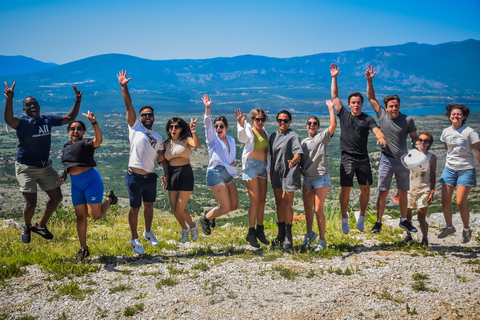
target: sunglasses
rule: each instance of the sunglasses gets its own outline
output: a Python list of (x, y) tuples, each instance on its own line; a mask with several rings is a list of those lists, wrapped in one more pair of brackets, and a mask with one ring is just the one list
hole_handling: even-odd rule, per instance
[(176, 130), (181, 128), (181, 126), (177, 124), (178, 125), (169, 125), (169, 129), (175, 129)]
[(72, 132), (76, 132), (75, 131), (81, 132), (83, 131), (83, 127), (71, 127), (68, 129)]
[(430, 143), (430, 139), (419, 139), (418, 141), (422, 143)]
[(225, 127), (223, 124), (221, 125), (215, 125), (215, 127), (214, 125), (215, 129), (221, 128), (219, 129), (224, 129)]
[(318, 122), (317, 121), (311, 122), (310, 121), (306, 123), (308, 124), (306, 125), (311, 126), (312, 125), (317, 126), (318, 124)]
[(26, 107), (39, 106), (38, 102), (29, 102), (25, 104)]
[(288, 119), (277, 119), (277, 123), (281, 124), (282, 123), (287, 124), (291, 121)]
[(144, 117), (153, 117), (154, 116), (153, 113), (142, 113), (141, 116)]
[(257, 122), (265, 122), (266, 121), (266, 117), (261, 117), (263, 118), (255, 118), (253, 119)]

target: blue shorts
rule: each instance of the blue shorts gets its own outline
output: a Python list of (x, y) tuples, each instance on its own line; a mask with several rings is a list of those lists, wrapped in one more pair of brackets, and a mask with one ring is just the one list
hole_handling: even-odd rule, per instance
[(380, 191), (386, 191), (390, 190), (393, 174), (395, 174), (396, 184), (398, 190), (409, 191), (410, 170), (406, 168), (398, 158), (398, 160), (392, 157), (387, 156), (382, 153), (379, 166), (378, 175), (378, 185), (377, 189)]
[(248, 180), (246, 181), (256, 178), (267, 178), (267, 161), (263, 161), (251, 158), (248, 157), (245, 164), (245, 168), (243, 171), (242, 176), (242, 180)]
[(130, 207), (135, 208), (140, 208), (143, 200), (143, 202), (151, 203), (156, 201), (157, 181), (158, 175), (154, 173), (150, 173), (147, 178), (140, 176), (136, 176), (131, 174), (127, 171), (125, 178), (130, 203)]
[(457, 185), (462, 186), (476, 187), (476, 169), (455, 170), (445, 167), (440, 179), (440, 183), (450, 186), (456, 187)]
[(104, 186), (100, 176), (97, 170), (93, 168), (90, 169), (80, 174), (76, 175), (70, 175), (71, 179), (71, 186), (72, 200), (73, 206), (75, 206), (87, 203), (92, 204), (101, 203), (103, 199)]
[(331, 186), (330, 177), (328, 173), (325, 174), (325, 175), (319, 178), (304, 177), (303, 182), (303, 186), (307, 188), (310, 191), (321, 187), (325, 187), (330, 188)]
[(233, 182), (233, 178), (228, 172), (224, 166), (219, 165), (207, 172), (206, 181), (207, 179), (207, 186), (211, 188), (217, 186), (217, 185), (228, 184), (232, 182)]

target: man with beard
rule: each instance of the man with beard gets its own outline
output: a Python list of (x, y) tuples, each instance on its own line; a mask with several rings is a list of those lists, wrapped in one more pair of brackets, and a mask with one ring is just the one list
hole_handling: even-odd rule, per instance
[(380, 233), (382, 226), (381, 220), (386, 207), (386, 201), (390, 188), (393, 175), (395, 174), (396, 183), (399, 195), (399, 204), (401, 217), (399, 226), (410, 234), (418, 231), (407, 219), (407, 195), (409, 190), (410, 172), (401, 162), (401, 157), (408, 153), (406, 140), (409, 134), (414, 145), (418, 138), (415, 125), (413, 119), (400, 112), (400, 99), (398, 95), (389, 95), (384, 98), (384, 102), (385, 108), (381, 107), (376, 99), (373, 84), (373, 79), (376, 74), (372, 66), (369, 65), (366, 75), (367, 81), (367, 96), (369, 101), (377, 115), (381, 129), (384, 133), (387, 141), (387, 147), (382, 149), (381, 158), (378, 173), (378, 187), (379, 193), (377, 201), (377, 220), (371, 231), (373, 233)]
[[(51, 143), (51, 127), (67, 124), (74, 120), (78, 114), (83, 93), (72, 86), (75, 91), (75, 101), (73, 106), (66, 116), (52, 115), (41, 115), (39, 102), (31, 95), (23, 100), (23, 109), (26, 115), (15, 117), (13, 113), (14, 82), (11, 87), (5, 82), (6, 88), (4, 92), (6, 100), (4, 114), (5, 121), (11, 128), (15, 129), (19, 141), (17, 157), (15, 164), (16, 176), (25, 201), (23, 212), (25, 222), (21, 238), (22, 242), (27, 243), (31, 242), (31, 232), (37, 233), (45, 239), (53, 239), (53, 234), (48, 230), (46, 225), (49, 219), (61, 201), (62, 197), (58, 175), (52, 166), (52, 162), (49, 158)], [(47, 194), (49, 199), (46, 205), (41, 219), (33, 225), (31, 221), (35, 212), (37, 201), (37, 183)]]
[[(130, 243), (134, 250), (138, 254), (143, 254), (144, 251), (137, 232), (138, 215), (143, 199), (145, 224), (144, 238), (149, 241), (151, 245), (158, 246), (158, 242), (151, 229), (153, 218), (153, 203), (156, 199), (157, 181), (158, 175), (154, 172), (155, 160), (162, 150), (164, 150), (163, 141), (161, 136), (152, 130), (154, 119), (154, 109), (150, 106), (145, 106), (140, 109), (140, 123), (137, 119), (132, 103), (127, 85), (131, 78), (127, 78), (127, 71), (122, 70), (117, 76), (121, 86), (123, 99), (126, 107), (126, 116), (129, 128), (130, 154), (128, 167), (125, 179), (130, 201), (129, 222), (132, 238)], [(159, 159), (163, 163), (165, 168), (165, 160), (162, 155)]]

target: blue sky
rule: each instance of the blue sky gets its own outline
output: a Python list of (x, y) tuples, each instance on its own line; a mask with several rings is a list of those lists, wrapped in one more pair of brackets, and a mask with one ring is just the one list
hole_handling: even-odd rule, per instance
[(352, 50), (364, 47), (393, 45), (414, 42), (433, 44), (470, 39), (480, 39), (480, 0), (435, 1), (425, 0), (383, 1), (349, 1), (345, 0), (327, 1), (304, 1), (264, 0), (222, 1), (169, 0), (145, 1), (101, 0), (67, 1), (15, 0), (3, 5), (0, 14), (0, 27), (3, 33), (0, 55), (24, 55), (41, 61), (61, 64), (100, 54), (119, 53), (157, 60), (171, 59), (229, 57), (245, 54), (251, 54), (275, 57), (292, 57), (319, 53)]

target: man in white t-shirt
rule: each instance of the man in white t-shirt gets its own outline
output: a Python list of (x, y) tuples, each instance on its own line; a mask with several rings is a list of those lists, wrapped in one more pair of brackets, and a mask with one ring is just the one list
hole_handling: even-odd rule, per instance
[(164, 170), (166, 173), (164, 157), (159, 152), (164, 150), (163, 141), (161, 136), (152, 130), (154, 119), (154, 109), (150, 106), (145, 106), (140, 109), (140, 121), (138, 120), (134, 110), (127, 85), (131, 78), (127, 78), (127, 72), (122, 70), (117, 76), (121, 86), (123, 99), (126, 107), (126, 115), (129, 129), (130, 151), (130, 155), (126, 178), (126, 184), (129, 196), (130, 205), (129, 218), (129, 222), (132, 238), (130, 243), (136, 253), (143, 255), (144, 251), (137, 232), (138, 215), (142, 202), (144, 206), (145, 230), (143, 233), (144, 238), (149, 241), (151, 245), (158, 246), (158, 242), (151, 229), (153, 218), (153, 203), (156, 199), (157, 185), (157, 175), (154, 171), (156, 157), (160, 156), (159, 160), (164, 166)]

